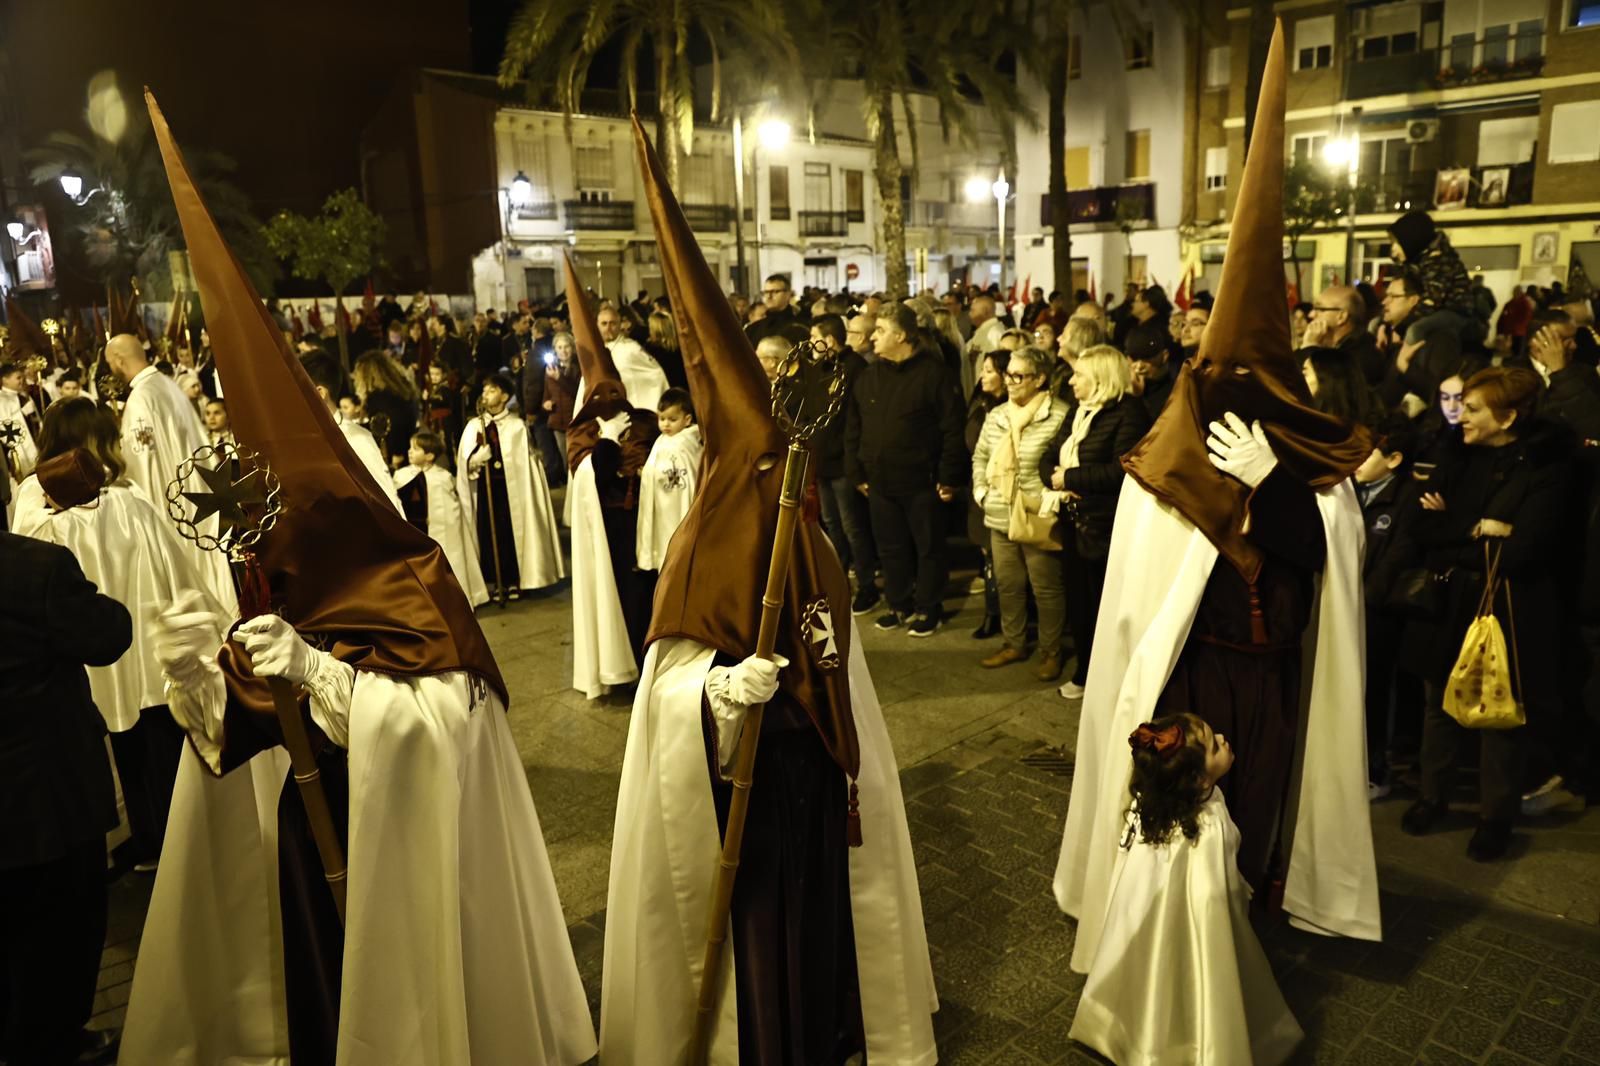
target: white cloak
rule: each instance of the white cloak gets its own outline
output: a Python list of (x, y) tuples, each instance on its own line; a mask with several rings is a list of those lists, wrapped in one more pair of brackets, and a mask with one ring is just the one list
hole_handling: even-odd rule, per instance
[(371, 476), (382, 494), (397, 512), (403, 513), (403, 509), (395, 490), (394, 482), (380, 450), (370, 430), (357, 422), (336, 418), (336, 422), (346, 441)]
[(636, 541), (636, 564), (640, 570), (659, 570), (664, 563), (668, 545), (694, 498), (703, 449), (703, 439), (698, 425), (690, 425), (673, 436), (659, 435), (641, 472)]
[[(1071, 967), (1087, 974), (1093, 964), (1128, 802), (1128, 737), (1151, 713), (1181, 653), (1218, 552), (1200, 530), (1128, 477), (1121, 491), (1079, 728), (1074, 779), (1053, 892), (1061, 909), (1079, 920)], [(1318, 587), (1317, 604), (1303, 641), (1307, 659), (1301, 687), (1302, 708), (1283, 824), (1289, 863), (1283, 905), (1293, 925), (1318, 933), (1381, 940), (1378, 890), (1367, 793), (1364, 692), (1365, 656), (1361, 563), (1365, 524), (1349, 480), (1316, 495), (1328, 549)]]
[(1284, 1001), (1248, 916), (1249, 889), (1236, 867), (1239, 837), (1220, 789), (1213, 789), (1198, 817), (1199, 835), (1192, 843), (1179, 832), (1159, 847), (1135, 841), (1116, 852), (1101, 943), (1085, 985), (1069, 1035), (1122, 1066), (1238, 1066), (1251, 1063), (1274, 1066), (1287, 1058), (1304, 1035)]
[[(347, 719), (332, 731), (349, 744), (348, 894), (337, 1061), (340, 1066), (488, 1066), (580, 1063), (595, 1054), (593, 1030), (527, 779), (499, 698), (462, 672), (404, 679), (356, 670)], [(125, 1066), (288, 1066), (276, 890), (275, 831), (277, 780), (269, 804), (251, 803), (246, 786), (267, 776), (259, 769), (248, 780), (238, 770), (218, 780), (188, 782), (197, 800), (174, 807), (164, 857), (141, 944), (122, 1047)], [(205, 775), (191, 749), (181, 778)], [(231, 803), (207, 806), (223, 792)], [(252, 805), (263, 823), (252, 829)]]
[(22, 481), (31, 474), (37, 461), (37, 445), (27, 421), (27, 416), (31, 414), (42, 417), (42, 412), (36, 412), (30, 397), (0, 386), (0, 429), (8, 438), (15, 430), (16, 444), (7, 451), (7, 467), (11, 490), (7, 513), (8, 521), (15, 514), (17, 500), (17, 491)]
[[(543, 463), (530, 461), (530, 439), (523, 419), (505, 412), (492, 419), (497, 423), (504, 468), (494, 473), (505, 477), (511, 522), (519, 569), (519, 584), (522, 589), (539, 589), (556, 583), (565, 576), (557, 525)], [(479, 414), (467, 422), (463, 430), (456, 460), (458, 495), (474, 539), (477, 535), (476, 491), (479, 474), (469, 470), (469, 458), (478, 449), (487, 416)], [(501, 528), (496, 535), (503, 539), (509, 532)]]
[(573, 687), (592, 700), (607, 693), (611, 687), (633, 682), (639, 675), (611, 563), (609, 547), (591, 456), (586, 456), (570, 477), (566, 495), (572, 509), (571, 546), (573, 630)]
[(467, 520), (458, 498), (456, 479), (436, 466), (425, 470), (409, 465), (394, 473), (394, 487), (398, 492), (419, 475), (424, 475), (428, 501), (427, 534), (440, 544), (453, 573), (472, 606), (477, 607), (491, 598), (480, 568), (476, 534)]
[[(639, 343), (626, 336), (622, 336), (606, 344), (623, 385), (629, 404), (637, 410), (656, 411), (661, 394), (669, 388), (669, 383), (659, 364)], [(581, 375), (574, 412), (581, 411), (587, 396), (587, 382)]]
[[(690, 1050), (713, 881), (721, 848), (701, 729), (702, 691), (715, 652), (692, 640), (667, 637), (649, 647), (633, 710), (623, 767), (611, 862), (601, 1005), (601, 1062), (683, 1066)], [(852, 640), (849, 665), (851, 700), (860, 747), (859, 806), (864, 847), (850, 849), (850, 890), (867, 1061), (874, 1066), (919, 1066), (937, 1061), (931, 1015), (938, 1007), (897, 766), (859, 640)], [(725, 953), (721, 1002), (709, 1061), (720, 1066), (737, 1064), (737, 1007), (731, 954)]]
[[(126, 606), (135, 619), (131, 646), (115, 664), (87, 668), (92, 696), (111, 733), (126, 731), (138, 723), (140, 709), (166, 705), (165, 678), (156, 656), (155, 641), (142, 620), (149, 608), (166, 609), (186, 591), (204, 589), (192, 556), (164, 513), (159, 513), (141, 490), (125, 482), (103, 487), (96, 502), (56, 512), (51, 509), (36, 476), (30, 476), (19, 489), (14, 527), (15, 533), (58, 544), (70, 549), (87, 577), (105, 594)], [(234, 612), (236, 605), (231, 596), (225, 604), (207, 603), (209, 610)]]
[[(154, 366), (148, 366), (131, 378), (121, 419), (121, 442), (129, 479), (142, 490), (161, 515), (167, 515), (167, 491), (180, 466), (198, 450), (210, 446), (209, 437), (197, 411), (173, 380), (161, 374)], [(233, 581), (225, 552), (204, 550), (186, 538), (183, 542), (205, 583), (206, 589), (219, 603), (232, 603), (235, 599)], [(219, 532), (215, 518), (209, 518), (198, 528), (213, 537)], [(190, 477), (188, 487), (202, 488), (197, 478)]]

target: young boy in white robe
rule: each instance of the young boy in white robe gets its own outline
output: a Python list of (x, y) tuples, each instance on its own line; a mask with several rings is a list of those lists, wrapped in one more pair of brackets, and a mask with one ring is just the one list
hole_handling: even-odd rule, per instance
[(660, 432), (641, 471), (636, 540), (636, 567), (642, 571), (659, 571), (666, 554), (668, 544), (694, 499), (703, 449), (703, 439), (695, 418), (691, 398), (686, 389), (670, 388), (660, 398), (657, 409)]
[(397, 470), (393, 477), (407, 520), (439, 543), (453, 572), (473, 607), (488, 602), (489, 593), (481, 572), (473, 531), (459, 500), (455, 477), (437, 465), (447, 449), (438, 433), (422, 430), (411, 437), (407, 454), (409, 464)]
[(1285, 1061), (1304, 1035), (1284, 1001), (1248, 919), (1250, 890), (1237, 869), (1239, 835), (1217, 783), (1234, 763), (1228, 740), (1196, 715), (1181, 712), (1141, 724), (1128, 740), (1132, 749), (1131, 804), (1113, 873), (1101, 940), (1069, 1035), (1122, 1066), (1181, 1062), (1199, 1064), (1276, 1064)]

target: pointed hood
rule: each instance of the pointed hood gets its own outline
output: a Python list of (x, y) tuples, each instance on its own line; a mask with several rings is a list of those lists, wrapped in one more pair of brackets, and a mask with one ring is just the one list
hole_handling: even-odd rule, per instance
[(1198, 351), (1181, 369), (1168, 402), (1149, 433), (1122, 461), (1126, 471), (1151, 493), (1191, 520), (1248, 581), (1258, 576), (1263, 554), (1245, 535), (1252, 490), (1210, 464), (1206, 442), (1209, 423), (1232, 411), (1248, 422), (1260, 420), (1284, 469), (1317, 490), (1347, 479), (1372, 451), (1367, 431), (1315, 410), (1290, 338), (1288, 309), (1284, 300), (1283, 241), (1284, 125), (1286, 73), (1282, 22), (1277, 23), (1262, 80), (1251, 143), (1240, 183), (1217, 297)]
[(286, 618), (298, 629), (326, 640), (328, 649), (356, 668), (409, 677), (464, 669), (506, 697), (506, 689), (491, 650), (438, 545), (394, 510), (348, 443), (222, 236), (201, 198), (155, 99), (147, 90), (146, 99), (190, 256), (235, 434), (241, 444), (258, 452), (282, 482), (285, 508), (274, 528), (261, 540), (260, 563)]
[(35, 322), (11, 296), (7, 294), (6, 301), (7, 333), (4, 344), (3, 355), (5, 359), (20, 362), (36, 356), (48, 360), (52, 358), (52, 349), (49, 339)]
[[(635, 145), (656, 233), (658, 251), (696, 414), (705, 444), (696, 496), (668, 549), (657, 588), (648, 641), (677, 635), (694, 639), (738, 660), (756, 649), (762, 599), (776, 528), (787, 441), (771, 414), (771, 389), (755, 353), (701, 252), (636, 114), (633, 120)], [(781, 673), (782, 689), (810, 718), (835, 762), (853, 778), (859, 773), (860, 756), (847, 679), (851, 634), (849, 585), (837, 556), (816, 522), (799, 522), (796, 531), (775, 650), (791, 662)]]
[(622, 443), (620, 476), (632, 478), (641, 470), (659, 433), (657, 412), (633, 407), (628, 401), (625, 386), (608, 347), (601, 338), (594, 309), (568, 255), (563, 259), (569, 318), (587, 398), (570, 423), (567, 432), (569, 470), (575, 471), (599, 441), (599, 421), (611, 418), (623, 411), (630, 413), (630, 425)]

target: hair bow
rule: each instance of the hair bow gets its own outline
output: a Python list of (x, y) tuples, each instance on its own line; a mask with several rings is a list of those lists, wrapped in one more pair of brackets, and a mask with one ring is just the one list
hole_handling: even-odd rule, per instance
[(1176, 722), (1162, 729), (1155, 729), (1151, 723), (1141, 724), (1129, 737), (1130, 748), (1134, 750), (1149, 750), (1160, 756), (1164, 756), (1184, 743), (1184, 731), (1181, 723)]

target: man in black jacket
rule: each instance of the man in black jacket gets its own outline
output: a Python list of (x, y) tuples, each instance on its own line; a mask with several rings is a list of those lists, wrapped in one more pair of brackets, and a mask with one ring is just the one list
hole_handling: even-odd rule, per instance
[(922, 339), (913, 310), (903, 305), (886, 306), (875, 322), (873, 341), (878, 360), (865, 368), (856, 380), (847, 410), (845, 460), (848, 477), (867, 498), (890, 610), (876, 621), (878, 629), (891, 630), (907, 624), (913, 637), (932, 636), (941, 621), (943, 591), (947, 576), (939, 502), (949, 502), (968, 478), (963, 432), (963, 414), (956, 384), (936, 347)]
[(745, 331), (753, 347), (767, 336), (780, 335), (792, 345), (807, 340), (808, 329), (793, 301), (793, 294), (788, 277), (781, 274), (775, 274), (768, 277), (763, 284), (762, 299), (766, 309), (764, 317), (750, 324)]
[(105, 747), (106, 727), (92, 700), (85, 666), (115, 663), (131, 644), (131, 619), (124, 606), (96, 591), (66, 548), (0, 532), (0, 674), (0, 1052), (11, 1066), (114, 1062), (117, 1034), (87, 1031), (106, 928), (105, 833), (117, 824), (113, 784)]
[(1426, 315), (1422, 284), (1412, 272), (1404, 271), (1389, 279), (1382, 301), (1386, 360), (1385, 376), (1379, 386), (1380, 399), (1391, 409), (1399, 408), (1408, 393), (1424, 401), (1425, 408), (1436, 400), (1439, 384), (1444, 376), (1440, 368), (1456, 365), (1461, 354), (1460, 336), (1454, 330), (1435, 330), (1423, 341), (1408, 342), (1404, 340), (1412, 326)]
[(1311, 318), (1302, 339), (1301, 348), (1320, 347), (1335, 348), (1344, 353), (1360, 368), (1368, 384), (1376, 388), (1384, 380), (1386, 361), (1367, 325), (1366, 304), (1360, 293), (1351, 286), (1331, 286), (1322, 290), (1312, 304)]

